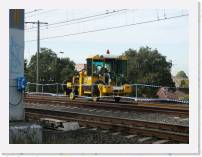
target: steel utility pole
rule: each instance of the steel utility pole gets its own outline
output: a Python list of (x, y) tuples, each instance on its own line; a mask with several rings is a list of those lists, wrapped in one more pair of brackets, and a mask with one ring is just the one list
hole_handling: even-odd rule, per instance
[(25, 24), (31, 23), (32, 24), (37, 24), (37, 60), (36, 75), (36, 92), (40, 91), (38, 90), (39, 88), (38, 89), (39, 77), (39, 73), (38, 62), (39, 58), (38, 60), (39, 56), (40, 50), (40, 24), (49, 24), (45, 22), (40, 22), (39, 20), (36, 22), (25, 22)]

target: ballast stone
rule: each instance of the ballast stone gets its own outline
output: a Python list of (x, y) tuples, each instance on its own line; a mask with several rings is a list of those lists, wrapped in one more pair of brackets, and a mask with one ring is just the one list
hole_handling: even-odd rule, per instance
[(9, 143), (12, 144), (41, 144), (42, 142), (42, 127), (39, 125), (31, 123), (21, 122), (12, 122), (11, 124), (10, 122), (9, 133)]

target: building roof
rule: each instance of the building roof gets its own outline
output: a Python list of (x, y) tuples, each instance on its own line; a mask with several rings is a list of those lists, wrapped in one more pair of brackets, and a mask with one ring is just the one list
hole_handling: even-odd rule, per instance
[(85, 68), (85, 64), (76, 64), (75, 67), (76, 70), (79, 71), (80, 71)]
[(162, 87), (158, 90), (157, 94), (159, 98), (164, 99), (178, 99), (177, 95), (173, 92), (164, 87)]
[(102, 55), (92, 55), (86, 58), (89, 59), (100, 59), (98, 60), (105, 59), (115, 59), (120, 60), (118, 59), (123, 60), (127, 60), (127, 58), (123, 56), (113, 55), (109, 54), (106, 54)]

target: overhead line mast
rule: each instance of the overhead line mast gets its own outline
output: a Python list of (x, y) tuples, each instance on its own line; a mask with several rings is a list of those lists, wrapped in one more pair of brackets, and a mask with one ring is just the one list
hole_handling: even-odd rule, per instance
[(38, 59), (39, 61), (38, 57), (39, 59), (40, 47), (40, 24), (49, 24), (46, 22), (40, 22), (39, 20), (36, 22), (25, 22), (25, 24), (37, 24), (37, 63), (36, 78), (36, 84), (37, 82), (36, 88), (36, 92), (40, 91), (38, 90), (39, 76)]

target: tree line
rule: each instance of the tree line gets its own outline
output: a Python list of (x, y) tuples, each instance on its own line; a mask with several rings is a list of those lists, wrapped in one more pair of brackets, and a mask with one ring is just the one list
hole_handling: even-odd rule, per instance
[[(171, 61), (167, 61), (165, 56), (159, 53), (157, 49), (152, 49), (148, 47), (142, 47), (138, 49), (140, 50), (129, 49), (122, 53), (122, 55), (128, 57), (128, 82), (132, 84), (135, 83), (147, 84), (151, 84), (165, 86), (170, 86), (174, 87), (176, 85), (173, 81), (171, 73), (172, 63)], [(75, 68), (75, 63), (67, 57), (63, 58), (59, 58), (56, 53), (52, 50), (47, 48), (41, 48), (39, 55), (39, 83), (44, 84), (59, 83), (63, 83), (67, 80), (71, 80), (73, 76), (77, 72)], [(30, 58), (29, 64), (26, 59), (24, 66), (25, 76), (29, 82), (36, 82), (36, 54)], [(152, 88), (148, 88), (142, 87), (143, 88), (138, 90), (139, 94), (143, 95), (152, 96), (156, 96), (156, 89)], [(52, 89), (48, 89), (48, 91), (54, 91), (56, 87), (52, 87)], [(33, 91), (35, 87), (32, 87), (32, 91)], [(60, 90), (61, 92), (61, 87)]]

